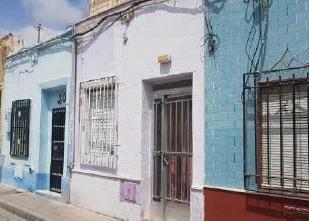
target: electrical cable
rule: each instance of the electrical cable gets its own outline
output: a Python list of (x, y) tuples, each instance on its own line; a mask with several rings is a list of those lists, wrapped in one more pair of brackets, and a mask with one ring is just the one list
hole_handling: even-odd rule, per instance
[(11, 59), (19, 55), (21, 55), (28, 52), (30, 50), (34, 50), (49, 46), (49, 45), (53, 45), (57, 43), (63, 43), (71, 40), (71, 38), (69, 37), (64, 37), (63, 35), (59, 35), (55, 37), (50, 39), (49, 40), (42, 43), (36, 45), (32, 47), (27, 48), (27, 47), (21, 49), (17, 52), (14, 54), (7, 57), (9, 59)]
[(204, 0), (204, 21), (206, 28), (206, 33), (204, 37), (204, 41), (202, 46), (204, 46), (207, 44), (209, 54), (212, 55), (214, 55), (215, 50), (219, 47), (220, 43), (220, 39), (218, 35), (216, 35), (213, 31), (213, 29), (210, 16), (208, 17), (207, 17), (210, 13), (207, 12), (208, 5), (208, 1), (206, 0)]
[[(123, 14), (143, 4), (153, 0), (142, 0), (144, 1), (139, 1), (131, 4), (130, 6), (125, 9), (109, 15), (108, 16), (104, 16), (98, 23), (87, 30), (83, 32), (78, 33), (70, 37), (63, 37), (63, 35), (59, 35), (35, 46), (27, 48), (23, 48), (14, 54), (8, 57), (8, 58), (12, 58), (17, 56), (18, 55), (25, 53), (29, 50), (32, 50), (44, 47), (49, 45), (50, 44), (54, 44), (59, 41), (64, 42), (72, 40), (80, 36), (86, 35), (86, 34), (91, 32), (98, 28), (103, 22), (113, 17), (117, 17), (114, 21), (114, 22), (120, 19)], [(162, 3), (167, 1), (169, 0), (162, 0), (150, 4), (144, 5), (136, 9), (139, 9), (144, 7)]]
[[(264, 61), (263, 54), (265, 55), (266, 46), (265, 41), (268, 29), (269, 9), (269, 7), (270, 3), (269, 3), (265, 6), (263, 2), (265, 0), (252, 0), (254, 1), (249, 0), (244, 3), (251, 3), (252, 5), (252, 24), (246, 44), (245, 51), (248, 58), (250, 62), (249, 71), (250, 72), (252, 72), (257, 71)], [(255, 36), (257, 36), (257, 41), (253, 51), (252, 50), (253, 43), (255, 40)], [(258, 26), (258, 37), (256, 30), (255, 25), (257, 24)], [(265, 18), (266, 22), (262, 22)], [(251, 54), (252, 51), (252, 56)]]
[(169, 0), (164, 0), (146, 5), (141, 6), (143, 7), (137, 8), (136, 7), (141, 5), (147, 2), (151, 1), (153, 0), (143, 0), (141, 1), (140, 1), (133, 3), (128, 7), (126, 9), (122, 10), (119, 11), (103, 17), (104, 18), (101, 18), (99, 22), (98, 22), (93, 26), (87, 30), (83, 32), (77, 33), (72, 37), (74, 38), (85, 35), (86, 34), (92, 31), (93, 31), (99, 27), (103, 22), (111, 17), (116, 17), (117, 15), (117, 19), (120, 19), (122, 15), (129, 11), (134, 9), (134, 8), (138, 10), (139, 9), (144, 7), (162, 3), (167, 1)]
[[(262, 39), (262, 26), (261, 28), (262, 24), (261, 19), (262, 14), (261, 12), (262, 8), (261, 4), (261, 0), (258, 0), (258, 4), (259, 2), (257, 9), (258, 7), (258, 13), (259, 13), (258, 17), (259, 33), (258, 38), (258, 42), (253, 55), (253, 61), (254, 61), (258, 52), (260, 48), (260, 46)], [(253, 63), (255, 62), (251, 63), (250, 71), (251, 73), (252, 69), (253, 67), (255, 72), (258, 68), (260, 59), (260, 56), (259, 57), (258, 55), (257, 60), (255, 64)], [(260, 53), (258, 54), (260, 55)]]

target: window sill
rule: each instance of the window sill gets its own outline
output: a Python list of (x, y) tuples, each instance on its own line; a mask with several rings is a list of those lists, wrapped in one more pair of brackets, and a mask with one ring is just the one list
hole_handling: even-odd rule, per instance
[(72, 170), (72, 173), (83, 174), (81, 175), (92, 176), (99, 177), (114, 180), (121, 181), (125, 181), (132, 182), (140, 184), (141, 182), (141, 180), (135, 179), (133, 178), (123, 177), (115, 174), (103, 172), (101, 171), (87, 170), (78, 168), (80, 169), (77, 169), (77, 168)]
[(276, 196), (282, 198), (291, 198), (300, 200), (309, 201), (309, 191), (297, 191), (299, 192), (288, 190), (290, 189), (286, 189), (278, 188), (279, 189), (273, 188), (266, 188), (262, 187), (264, 188), (259, 188), (257, 191), (258, 194), (269, 195)]
[(240, 189), (232, 188), (217, 187), (211, 186), (205, 186), (205, 188), (216, 190), (218, 190), (230, 192), (234, 192), (242, 194), (250, 194), (260, 196), (270, 196), (275, 198), (288, 199), (298, 200), (302, 201), (309, 202), (309, 193), (300, 195), (299, 193), (294, 193), (286, 194), (286, 190), (285, 193), (282, 193), (282, 191), (277, 191), (269, 190), (267, 191), (259, 189), (255, 191), (253, 190)]

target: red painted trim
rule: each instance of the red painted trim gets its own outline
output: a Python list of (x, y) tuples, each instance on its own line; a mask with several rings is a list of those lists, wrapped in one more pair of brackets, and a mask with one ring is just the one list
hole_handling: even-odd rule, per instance
[(279, 197), (263, 194), (247, 193), (237, 192), (207, 188), (204, 188), (205, 206), (205, 221), (309, 221), (309, 201), (284, 197)]

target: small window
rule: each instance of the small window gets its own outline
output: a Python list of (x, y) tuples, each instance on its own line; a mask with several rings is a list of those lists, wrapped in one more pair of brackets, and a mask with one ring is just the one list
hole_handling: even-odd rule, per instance
[(308, 88), (307, 81), (294, 80), (282, 82), (273, 82), (261, 83), (259, 89), (258, 105), (259, 111), (258, 119), (259, 127), (258, 131), (259, 135), (259, 147), (260, 159), (258, 159), (261, 178), (260, 183), (262, 188), (293, 190), (302, 191), (309, 190), (309, 167), (308, 134), (308, 125), (309, 121), (308, 114)]
[(29, 140), (30, 110), (31, 106), (30, 101), (29, 99), (25, 100), (17, 100), (12, 102), (11, 123), (10, 151), (11, 156), (18, 158), (27, 158), (29, 154)]
[(115, 76), (110, 78), (107, 78), (81, 83), (81, 97), (80, 114), (81, 120), (80, 124), (81, 128), (81, 166), (96, 169), (108, 171), (115, 171), (117, 164), (117, 151), (116, 149), (117, 137), (117, 82)]

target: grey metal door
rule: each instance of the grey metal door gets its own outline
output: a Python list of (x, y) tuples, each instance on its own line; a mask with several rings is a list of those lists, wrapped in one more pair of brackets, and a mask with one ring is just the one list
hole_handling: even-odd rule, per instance
[(154, 142), (153, 159), (154, 163), (153, 186), (153, 190), (154, 200), (161, 201), (163, 202), (165, 211), (166, 203), (170, 201), (183, 204), (190, 204), (190, 191), (192, 180), (192, 95), (171, 95), (169, 96), (164, 96), (155, 100), (154, 105)]

